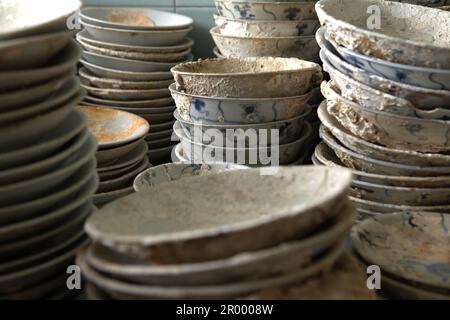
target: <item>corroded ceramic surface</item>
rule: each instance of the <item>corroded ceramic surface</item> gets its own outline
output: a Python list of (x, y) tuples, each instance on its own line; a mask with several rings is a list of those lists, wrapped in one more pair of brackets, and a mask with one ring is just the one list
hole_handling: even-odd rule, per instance
[(392, 274), (402, 279), (408, 280), (438, 288), (450, 290), (450, 267), (449, 263), (450, 253), (450, 237), (449, 233), (450, 225), (450, 215), (433, 213), (418, 213), (407, 212), (384, 215), (366, 220), (359, 225), (354, 227), (352, 234), (353, 245), (360, 256), (366, 261), (380, 266), (382, 271)]
[(261, 57), (257, 58), (246, 58), (210, 59), (193, 62), (182, 63), (171, 69), (176, 82), (176, 89), (190, 94), (197, 95), (215, 97), (256, 98), (268, 98), (301, 95), (307, 93), (311, 87), (318, 84), (322, 78), (321, 68), (318, 64), (293, 58), (282, 58)]
[[(450, 54), (450, 13), (442, 10), (395, 2), (385, 2), (381, 0), (368, 0), (355, 2), (351, 0), (320, 0), (315, 7), (321, 24), (325, 26), (330, 38), (338, 44), (355, 51), (382, 59), (410, 65), (450, 69), (450, 62), (448, 58)], [(368, 29), (367, 12), (370, 5), (376, 5), (380, 12), (381, 28), (372, 30)]]

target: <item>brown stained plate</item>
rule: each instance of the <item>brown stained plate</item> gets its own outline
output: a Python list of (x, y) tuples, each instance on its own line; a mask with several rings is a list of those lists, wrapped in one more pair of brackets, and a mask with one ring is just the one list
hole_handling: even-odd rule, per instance
[(403, 213), (385, 214), (366, 220), (352, 229), (352, 236), (353, 244), (358, 254), (366, 261), (380, 266), (381, 270), (401, 278), (437, 288), (450, 289), (450, 215), (434, 213), (405, 212)]
[(138, 139), (146, 135), (149, 130), (149, 124), (145, 119), (130, 113), (118, 110), (107, 108), (101, 108), (89, 106), (79, 106), (78, 109), (84, 113), (87, 118), (89, 130), (96, 138), (98, 143), (99, 149), (119, 146)]

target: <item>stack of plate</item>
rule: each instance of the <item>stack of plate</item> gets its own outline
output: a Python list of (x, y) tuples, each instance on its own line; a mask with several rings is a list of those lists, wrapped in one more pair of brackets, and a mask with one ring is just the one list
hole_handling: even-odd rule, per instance
[(235, 57), (239, 58), (267, 56), (280, 57), (294, 57), (311, 61), (318, 61), (319, 47), (316, 42), (314, 34), (320, 24), (314, 9), (316, 1), (303, 1), (275, 2), (264, 0), (257, 1), (237, 0), (214, 0), (220, 16), (215, 16), (216, 27), (212, 28), (210, 32), (217, 46), (215, 52), (226, 57)]
[(182, 61), (192, 60), (191, 49), (194, 42), (185, 36), (192, 30), (192, 19), (178, 14), (142, 8), (119, 8), (102, 7), (81, 9), (81, 22), (85, 29), (77, 34), (77, 39), (84, 49), (79, 74), (83, 86), (89, 93), (84, 103), (90, 105), (114, 108), (134, 113), (148, 120), (151, 125), (148, 140), (150, 161), (155, 164), (169, 162), (172, 143), (170, 139), (173, 122), (173, 113), (174, 107), (168, 87), (174, 81), (169, 69)]
[(450, 300), (450, 250), (449, 243), (450, 215), (433, 213), (405, 212), (385, 215), (368, 219), (352, 230), (352, 238), (355, 250), (364, 262), (370, 265), (378, 265), (381, 269), (381, 288), (385, 297), (400, 299), (413, 299)]
[[(317, 11), (324, 26), (316, 34), (321, 47), (321, 59), (332, 81), (322, 84), (322, 92), (327, 99), (319, 109), (319, 116), (323, 124), (321, 135), (326, 145), (316, 149), (316, 161), (342, 165), (357, 170), (352, 193), (353, 199), (362, 214), (374, 215), (387, 212), (414, 211), (450, 212), (450, 142), (449, 138), (450, 126), (450, 12), (402, 3), (386, 3), (374, 0), (355, 3), (349, 0), (330, 1), (324, 0), (318, 3)], [(380, 7), (384, 23), (391, 25), (389, 29), (367, 31), (365, 13), (368, 3), (375, 3)], [(426, 28), (422, 26), (419, 17), (427, 20)], [(399, 20), (396, 12), (402, 12), (404, 18)], [(341, 11), (347, 5), (351, 10)], [(404, 40), (413, 34), (413, 40)]]
[(292, 58), (280, 58), (262, 57), (258, 58), (237, 58), (205, 60), (180, 64), (172, 69), (176, 82), (170, 88), (177, 107), (175, 114), (177, 121), (174, 126), (175, 133), (182, 141), (175, 151), (175, 161), (190, 161), (194, 163), (215, 162), (226, 162), (257, 166), (302, 163), (306, 154), (305, 147), (311, 132), (311, 125), (304, 119), (312, 109), (306, 104), (312, 95), (311, 87), (321, 81), (322, 75), (320, 66), (314, 63)]
[(73, 107), (82, 99), (84, 94), (75, 75), (75, 67), (80, 54), (78, 46), (71, 38), (73, 33), (66, 29), (66, 19), (80, 7), (80, 1), (66, 1), (46, 0), (37, 2), (31, 1), (2, 2), (0, 6), (0, 119), (0, 299), (32, 299), (59, 298), (68, 294), (66, 283), (66, 268), (73, 263), (75, 252), (87, 242), (83, 229), (84, 220), (93, 210), (92, 197), (99, 182), (95, 172), (95, 139), (88, 133), (85, 117)]
[(259, 169), (236, 170), (182, 179), (148, 188), (107, 205), (87, 222), (86, 229), (95, 242), (86, 252), (80, 254), (77, 261), (85, 277), (91, 285), (91, 298), (138, 299), (188, 299), (239, 298), (264, 289), (284, 287), (300, 283), (318, 274), (331, 270), (344, 251), (345, 243), (356, 212), (345, 196), (351, 180), (350, 171), (323, 167), (283, 167), (275, 175), (261, 175)]
[(133, 182), (135, 177), (140, 173), (148, 168), (150, 164), (146, 154), (148, 150), (147, 144), (144, 138), (149, 130), (149, 124), (145, 119), (130, 113), (118, 110), (107, 108), (99, 108), (91, 106), (80, 106), (78, 107), (88, 119), (88, 127), (92, 134), (97, 138), (98, 148), (96, 155), (97, 163), (97, 170), (100, 181), (98, 188), (94, 197), (94, 203), (98, 208), (109, 202), (133, 192)]

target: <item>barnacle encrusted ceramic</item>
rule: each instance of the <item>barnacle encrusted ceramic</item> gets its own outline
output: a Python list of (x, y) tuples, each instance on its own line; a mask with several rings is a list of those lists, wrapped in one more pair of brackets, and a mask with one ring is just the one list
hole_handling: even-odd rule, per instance
[(343, 145), (357, 153), (363, 155), (379, 160), (411, 165), (426, 166), (448, 166), (450, 162), (450, 155), (435, 153), (425, 153), (408, 150), (404, 150), (385, 147), (381, 145), (369, 142), (354, 135), (345, 128), (332, 116), (328, 113), (326, 100), (318, 107), (318, 115), (322, 123)]
[(150, 265), (138, 259), (128, 258), (102, 246), (96, 245), (88, 249), (86, 259), (95, 269), (113, 275), (118, 278), (138, 283), (146, 283), (156, 285), (208, 285), (239, 281), (247, 281), (260, 278), (267, 277), (273, 274), (289, 273), (297, 269), (306, 267), (319, 253), (330, 248), (347, 234), (355, 219), (356, 212), (352, 204), (348, 202), (345, 208), (325, 226), (304, 239), (296, 239), (292, 241), (261, 250), (249, 252), (243, 252), (231, 257), (223, 259), (198, 263), (189, 263), (177, 265)]
[(176, 82), (176, 90), (195, 95), (218, 97), (251, 98), (265, 98), (282, 97), (306, 94), (311, 87), (319, 83), (322, 78), (321, 68), (318, 64), (294, 58), (253, 57), (249, 58), (205, 59), (194, 62), (189, 62), (180, 64), (171, 69)]
[(449, 243), (450, 215), (424, 212), (406, 212), (383, 215), (369, 219), (352, 229), (353, 246), (357, 252), (366, 262), (378, 265), (382, 270), (399, 278), (435, 288), (450, 290), (449, 262), (450, 250)]
[(347, 148), (338, 142), (336, 138), (330, 133), (330, 131), (323, 126), (320, 127), (320, 135), (323, 140), (335, 153), (338, 157), (347, 167), (365, 172), (390, 175), (405, 176), (424, 176), (422, 177), (437, 176), (450, 175), (450, 168), (448, 165), (439, 167), (431, 166), (420, 166), (408, 165), (373, 159), (367, 156), (361, 155)]
[(219, 27), (213, 27), (210, 31), (214, 41), (222, 54), (228, 57), (242, 58), (251, 57), (290, 57), (308, 60), (312, 60), (316, 58), (319, 52), (319, 47), (313, 35), (307, 36), (272, 37), (265, 37), (261, 36), (255, 37), (238, 36), (230, 35), (224, 35)]
[(354, 203), (356, 207), (365, 210), (382, 214), (386, 213), (405, 212), (431, 212), (446, 213), (450, 213), (450, 205), (446, 205), (418, 206), (410, 206), (394, 204), (389, 204), (382, 202), (371, 201), (350, 196), (350, 200)]
[(176, 90), (173, 83), (169, 88), (174, 99), (180, 116), (183, 120), (201, 122), (207, 124), (246, 124), (253, 123), (270, 122), (289, 119), (300, 115), (308, 108), (307, 103), (312, 95), (312, 91), (299, 96), (276, 98), (227, 98), (190, 95)]
[(295, 20), (318, 19), (314, 9), (315, 3), (311, 1), (293, 2), (241, 1), (243, 0), (215, 0), (216, 7), (220, 16), (232, 19), (253, 20), (279, 20), (290, 21)]
[[(128, 196), (106, 206), (88, 220), (85, 228), (89, 235), (101, 244), (120, 252), (161, 263), (195, 262), (212, 260), (227, 257), (243, 251), (262, 249), (281, 242), (295, 239), (316, 227), (326, 219), (337, 214), (342, 200), (351, 181), (351, 171), (344, 169), (304, 166), (306, 167), (280, 167), (274, 175), (261, 175), (260, 169), (229, 171), (214, 175), (206, 175), (177, 180), (169, 184), (162, 184), (151, 189)], [(179, 223), (180, 213), (184, 216), (182, 225)], [(179, 201), (180, 194), (183, 194), (184, 202)], [(204, 198), (205, 193), (209, 194), (208, 198)]]
[(329, 114), (333, 116), (347, 129), (355, 135), (369, 141), (393, 148), (405, 150), (413, 150), (423, 152), (438, 152), (450, 150), (450, 121), (414, 118), (385, 113), (385, 112), (369, 110), (353, 102), (342, 97), (332, 86), (332, 82), (322, 83), (322, 92), (327, 99), (327, 109)]
[[(450, 187), (450, 176), (430, 177), (421, 177), (399, 176), (382, 175), (353, 170), (354, 180), (383, 185), (417, 188), (442, 188)], [(340, 161), (332, 150), (323, 141), (317, 145), (314, 154), (314, 160), (320, 162), (320, 164), (332, 167), (345, 167)]]
[(295, 283), (302, 282), (312, 277), (329, 271), (344, 252), (344, 244), (340, 242), (306, 267), (287, 274), (279, 274), (263, 279), (256, 279), (248, 281), (241, 281), (215, 285), (193, 286), (160, 286), (136, 284), (118, 280), (104, 275), (98, 272), (87, 263), (84, 253), (79, 254), (76, 261), (80, 266), (84, 276), (111, 296), (117, 299), (224, 299), (239, 298), (260, 290), (277, 287), (283, 287)]
[(142, 118), (130, 113), (114, 109), (98, 108), (87, 106), (79, 106), (78, 109), (84, 113), (87, 118), (89, 130), (91, 131), (96, 138), (100, 149), (120, 146), (126, 144), (144, 137), (149, 130), (149, 124)]
[[(394, 2), (387, 2), (380, 0), (364, 0), (356, 2), (352, 0), (322, 0), (317, 3), (315, 8), (320, 21), (325, 27), (329, 36), (334, 42), (347, 48), (364, 54), (387, 60), (410, 65), (439, 68), (450, 68), (450, 12), (416, 5)], [(367, 11), (370, 6), (376, 6), (379, 13), (379, 28), (370, 28)]]
[(150, 168), (142, 172), (135, 178), (133, 186), (136, 192), (142, 191), (147, 188), (154, 187), (162, 183), (165, 183), (194, 176), (209, 174), (230, 170), (240, 170), (245, 169), (248, 167), (231, 163), (213, 163), (194, 165), (196, 164), (172, 163), (164, 164)]
[(279, 37), (310, 36), (314, 34), (320, 25), (320, 23), (317, 19), (313, 20), (293, 21), (283, 21), (279, 20), (273, 21), (267, 20), (261, 21), (234, 19), (230, 19), (220, 16), (214, 15), (215, 23), (220, 29), (222, 35), (227, 36), (252, 37)]

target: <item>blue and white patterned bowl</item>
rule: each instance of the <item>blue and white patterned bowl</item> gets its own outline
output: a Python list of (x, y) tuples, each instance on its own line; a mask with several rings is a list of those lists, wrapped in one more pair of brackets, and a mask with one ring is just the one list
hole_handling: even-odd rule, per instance
[[(205, 124), (190, 122), (182, 119), (177, 110), (173, 114), (178, 121), (174, 124), (174, 129), (180, 126), (188, 138), (197, 142), (215, 146), (234, 145), (241, 147), (258, 145), (263, 143), (261, 132), (267, 133), (267, 144), (272, 144), (271, 134), (271, 130), (278, 130), (279, 134), (279, 143), (281, 144), (293, 142), (298, 139), (303, 129), (305, 121), (304, 120), (311, 110), (309, 106), (302, 114), (290, 119), (265, 123), (225, 125), (217, 124)], [(255, 134), (255, 139), (251, 141), (247, 141), (243, 139), (237, 139), (233, 133), (238, 129), (242, 129), (244, 133), (248, 133), (250, 137), (252, 132)]]
[(314, 9), (316, 1), (288, 2), (271, 2), (263, 1), (259, 2), (236, 0), (215, 0), (216, 7), (220, 16), (232, 19), (253, 20), (294, 20), (317, 19), (317, 16)]
[(248, 99), (211, 97), (191, 95), (176, 90), (173, 83), (169, 88), (177, 106), (180, 117), (184, 120), (195, 123), (214, 124), (226, 125), (231, 124), (244, 124), (268, 122), (286, 120), (303, 114), (308, 107), (307, 104), (312, 95), (312, 91), (300, 96), (277, 98), (250, 98)]
[(191, 177), (231, 170), (238, 170), (247, 169), (248, 167), (231, 163), (216, 163), (204, 164), (174, 163), (170, 163), (168, 164), (164, 164), (150, 168), (140, 173), (135, 179), (133, 185), (135, 191), (138, 192), (156, 186), (160, 184)]

